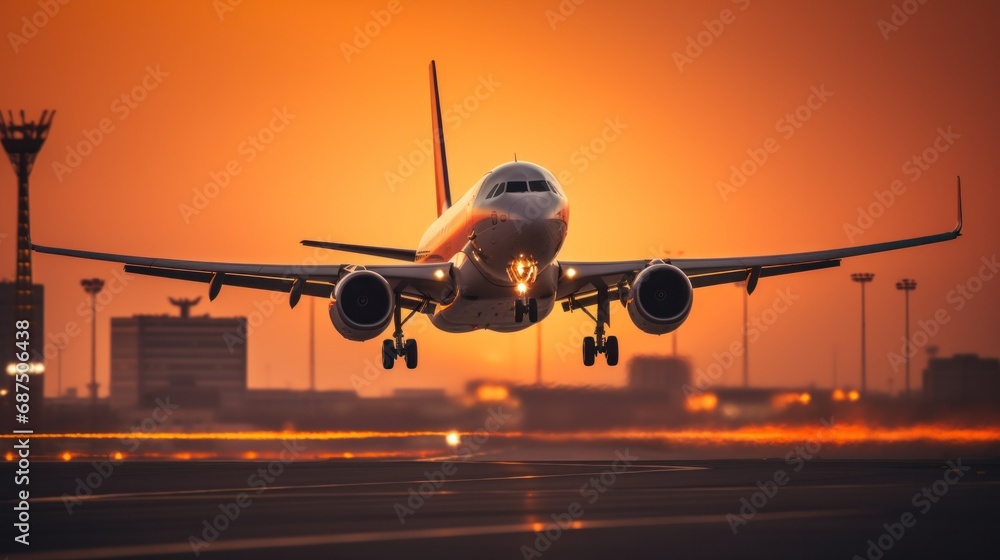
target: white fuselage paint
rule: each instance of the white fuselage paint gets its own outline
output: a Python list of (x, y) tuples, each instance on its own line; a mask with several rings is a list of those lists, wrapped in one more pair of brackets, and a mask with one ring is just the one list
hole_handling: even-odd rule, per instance
[[(490, 171), (438, 218), (422, 237), (417, 252), (417, 263), (451, 262), (457, 296), (448, 303), (437, 306), (429, 318), (437, 328), (450, 332), (465, 332), (480, 329), (508, 332), (524, 329), (531, 325), (527, 318), (521, 323), (515, 322), (514, 303), (520, 296), (508, 270), (515, 258), (537, 263), (537, 277), (528, 285), (525, 297), (537, 299), (539, 321), (549, 314), (554, 306), (560, 271), (556, 258), (566, 238), (569, 214), (568, 199), (555, 177), (542, 167), (526, 162), (511, 162), (499, 166)], [(495, 185), (511, 181), (547, 181), (558, 192), (510, 192), (487, 198)]]

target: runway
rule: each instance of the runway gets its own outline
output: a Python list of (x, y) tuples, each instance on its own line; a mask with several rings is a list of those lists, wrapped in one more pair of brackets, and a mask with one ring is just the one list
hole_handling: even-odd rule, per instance
[[(901, 558), (978, 556), (998, 550), (1000, 461), (953, 457), (920, 461), (826, 460), (798, 455), (787, 459), (645, 462), (623, 449), (609, 449), (607, 462), (396, 462), (295, 460), (293, 452), (272, 461), (200, 462), (32, 463), (30, 548), (5, 539), (10, 558), (328, 558), (650, 558)], [(14, 500), (4, 495), (4, 514), (10, 518)], [(2, 476), (13, 476), (13, 466), (7, 463)]]

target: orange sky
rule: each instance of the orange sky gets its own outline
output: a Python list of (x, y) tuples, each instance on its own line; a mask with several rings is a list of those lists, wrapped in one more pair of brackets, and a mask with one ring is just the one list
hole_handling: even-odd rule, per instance
[[(851, 271), (875, 272), (869, 292), (869, 387), (883, 390), (893, 369), (885, 354), (902, 347), (903, 302), (893, 283), (906, 275), (919, 281), (911, 306), (913, 328), (943, 312), (948, 321), (928, 340), (944, 353), (973, 352), (996, 356), (1000, 324), (1000, 279), (970, 282), (978, 292), (960, 308), (952, 289), (971, 280), (998, 250), (996, 153), (1000, 142), (1000, 119), (994, 109), (1000, 41), (994, 29), (998, 9), (989, 2), (927, 2), (891, 30), (895, 2), (802, 3), (716, 0), (683, 6), (587, 1), (563, 18), (558, 1), (454, 4), (450, 2), (244, 2), (229, 10), (206, 0), (194, 2), (70, 2), (49, 18), (43, 0), (0, 3), (0, 20), (7, 44), (0, 48), (0, 109), (59, 110), (32, 177), (33, 238), (36, 243), (113, 252), (193, 259), (299, 263), (315, 253), (297, 244), (306, 238), (413, 248), (434, 215), (433, 166), (426, 160), (391, 188), (387, 179), (429, 134), (427, 64), (436, 58), (445, 111), (451, 176), (456, 198), (485, 171), (517, 156), (573, 178), (563, 182), (573, 205), (570, 235), (561, 256), (574, 260), (647, 258), (682, 249), (684, 256), (730, 256), (831, 248), (944, 231), (954, 225), (954, 176), (964, 176), (966, 233), (958, 242), (851, 260), (837, 269), (763, 280), (750, 300), (750, 315), (769, 319), (779, 289), (799, 297), (751, 346), (751, 378), (756, 385), (830, 385), (836, 356), (841, 383), (858, 383), (858, 286), (848, 281)], [(488, 376), (526, 382), (534, 378), (535, 333), (450, 335), (438, 332), (421, 317), (407, 331), (420, 339), (421, 368), (383, 373), (361, 394), (386, 394), (394, 388), (442, 386), (456, 392), (468, 377)], [(82, 388), (88, 377), (89, 332), (80, 277), (114, 278), (118, 265), (35, 255), (35, 279), (47, 286), (46, 330), (51, 338), (75, 324), (84, 328), (64, 349), (64, 385)], [(282, 303), (250, 337), (251, 386), (306, 387), (308, 301), (291, 311)], [(679, 332), (680, 349), (702, 369), (741, 336), (741, 296), (736, 287), (699, 289), (691, 316)], [(627, 368), (582, 367), (578, 338), (593, 331), (584, 315), (557, 312), (543, 326), (545, 377), (553, 383), (622, 384)], [(205, 286), (135, 276), (103, 307), (98, 324), (98, 377), (105, 395), (109, 368), (109, 317), (174, 312), (166, 297), (206, 295)], [(377, 362), (380, 342), (353, 343), (337, 337), (321, 300), (316, 304), (319, 388), (351, 388), (351, 378)], [(621, 337), (623, 361), (639, 353), (669, 353), (671, 336), (644, 335), (618, 306), (612, 313), (612, 333)], [(15, 241), (15, 178), (2, 172), (0, 270), (13, 277)], [(217, 301), (195, 309), (217, 316), (248, 315), (271, 294), (228, 287)], [(719, 183), (771, 138), (778, 148), (735, 192), (720, 195)], [(853, 239), (844, 230), (897, 179), (906, 189)], [(604, 151), (587, 159), (580, 150), (602, 135), (609, 119), (625, 126)], [(909, 164), (949, 128), (956, 135), (924, 170)], [(205, 205), (196, 196), (234, 160), (239, 172)], [(801, 111), (794, 129), (786, 117), (823, 89), (833, 94)], [(326, 263), (379, 261), (373, 258), (326, 253)], [(278, 130), (252, 148), (245, 140), (273, 123)], [(741, 376), (738, 359), (722, 380), (734, 384)], [(916, 384), (926, 359), (922, 350), (913, 363)]]

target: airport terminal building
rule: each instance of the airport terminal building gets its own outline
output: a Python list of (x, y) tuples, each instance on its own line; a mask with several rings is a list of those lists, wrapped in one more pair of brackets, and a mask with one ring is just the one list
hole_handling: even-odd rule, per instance
[(202, 411), (207, 420), (224, 411), (241, 410), (245, 402), (247, 382), (247, 340), (238, 333), (246, 333), (246, 319), (242, 317), (217, 318), (206, 315), (190, 317), (183, 307), (181, 316), (145, 315), (112, 319), (110, 401), (111, 409), (127, 417), (130, 410), (141, 416), (168, 398), (188, 415)]

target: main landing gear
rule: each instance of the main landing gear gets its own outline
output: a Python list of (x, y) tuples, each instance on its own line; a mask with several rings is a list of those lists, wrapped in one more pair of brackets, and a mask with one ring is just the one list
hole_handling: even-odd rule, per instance
[(397, 358), (404, 357), (407, 369), (416, 369), (418, 360), (417, 343), (415, 339), (404, 340), (402, 326), (418, 311), (419, 307), (412, 310), (406, 317), (402, 318), (398, 294), (394, 311), (394, 327), (393, 338), (382, 340), (382, 364), (384, 369), (392, 369)]
[(610, 307), (607, 287), (597, 289), (597, 316), (592, 315), (584, 306), (579, 308), (596, 322), (594, 337), (584, 337), (582, 348), (583, 352), (583, 362), (585, 366), (594, 366), (597, 354), (605, 354), (607, 365), (612, 366), (617, 365), (619, 360), (619, 344), (616, 336), (605, 336), (605, 325), (610, 325)]

